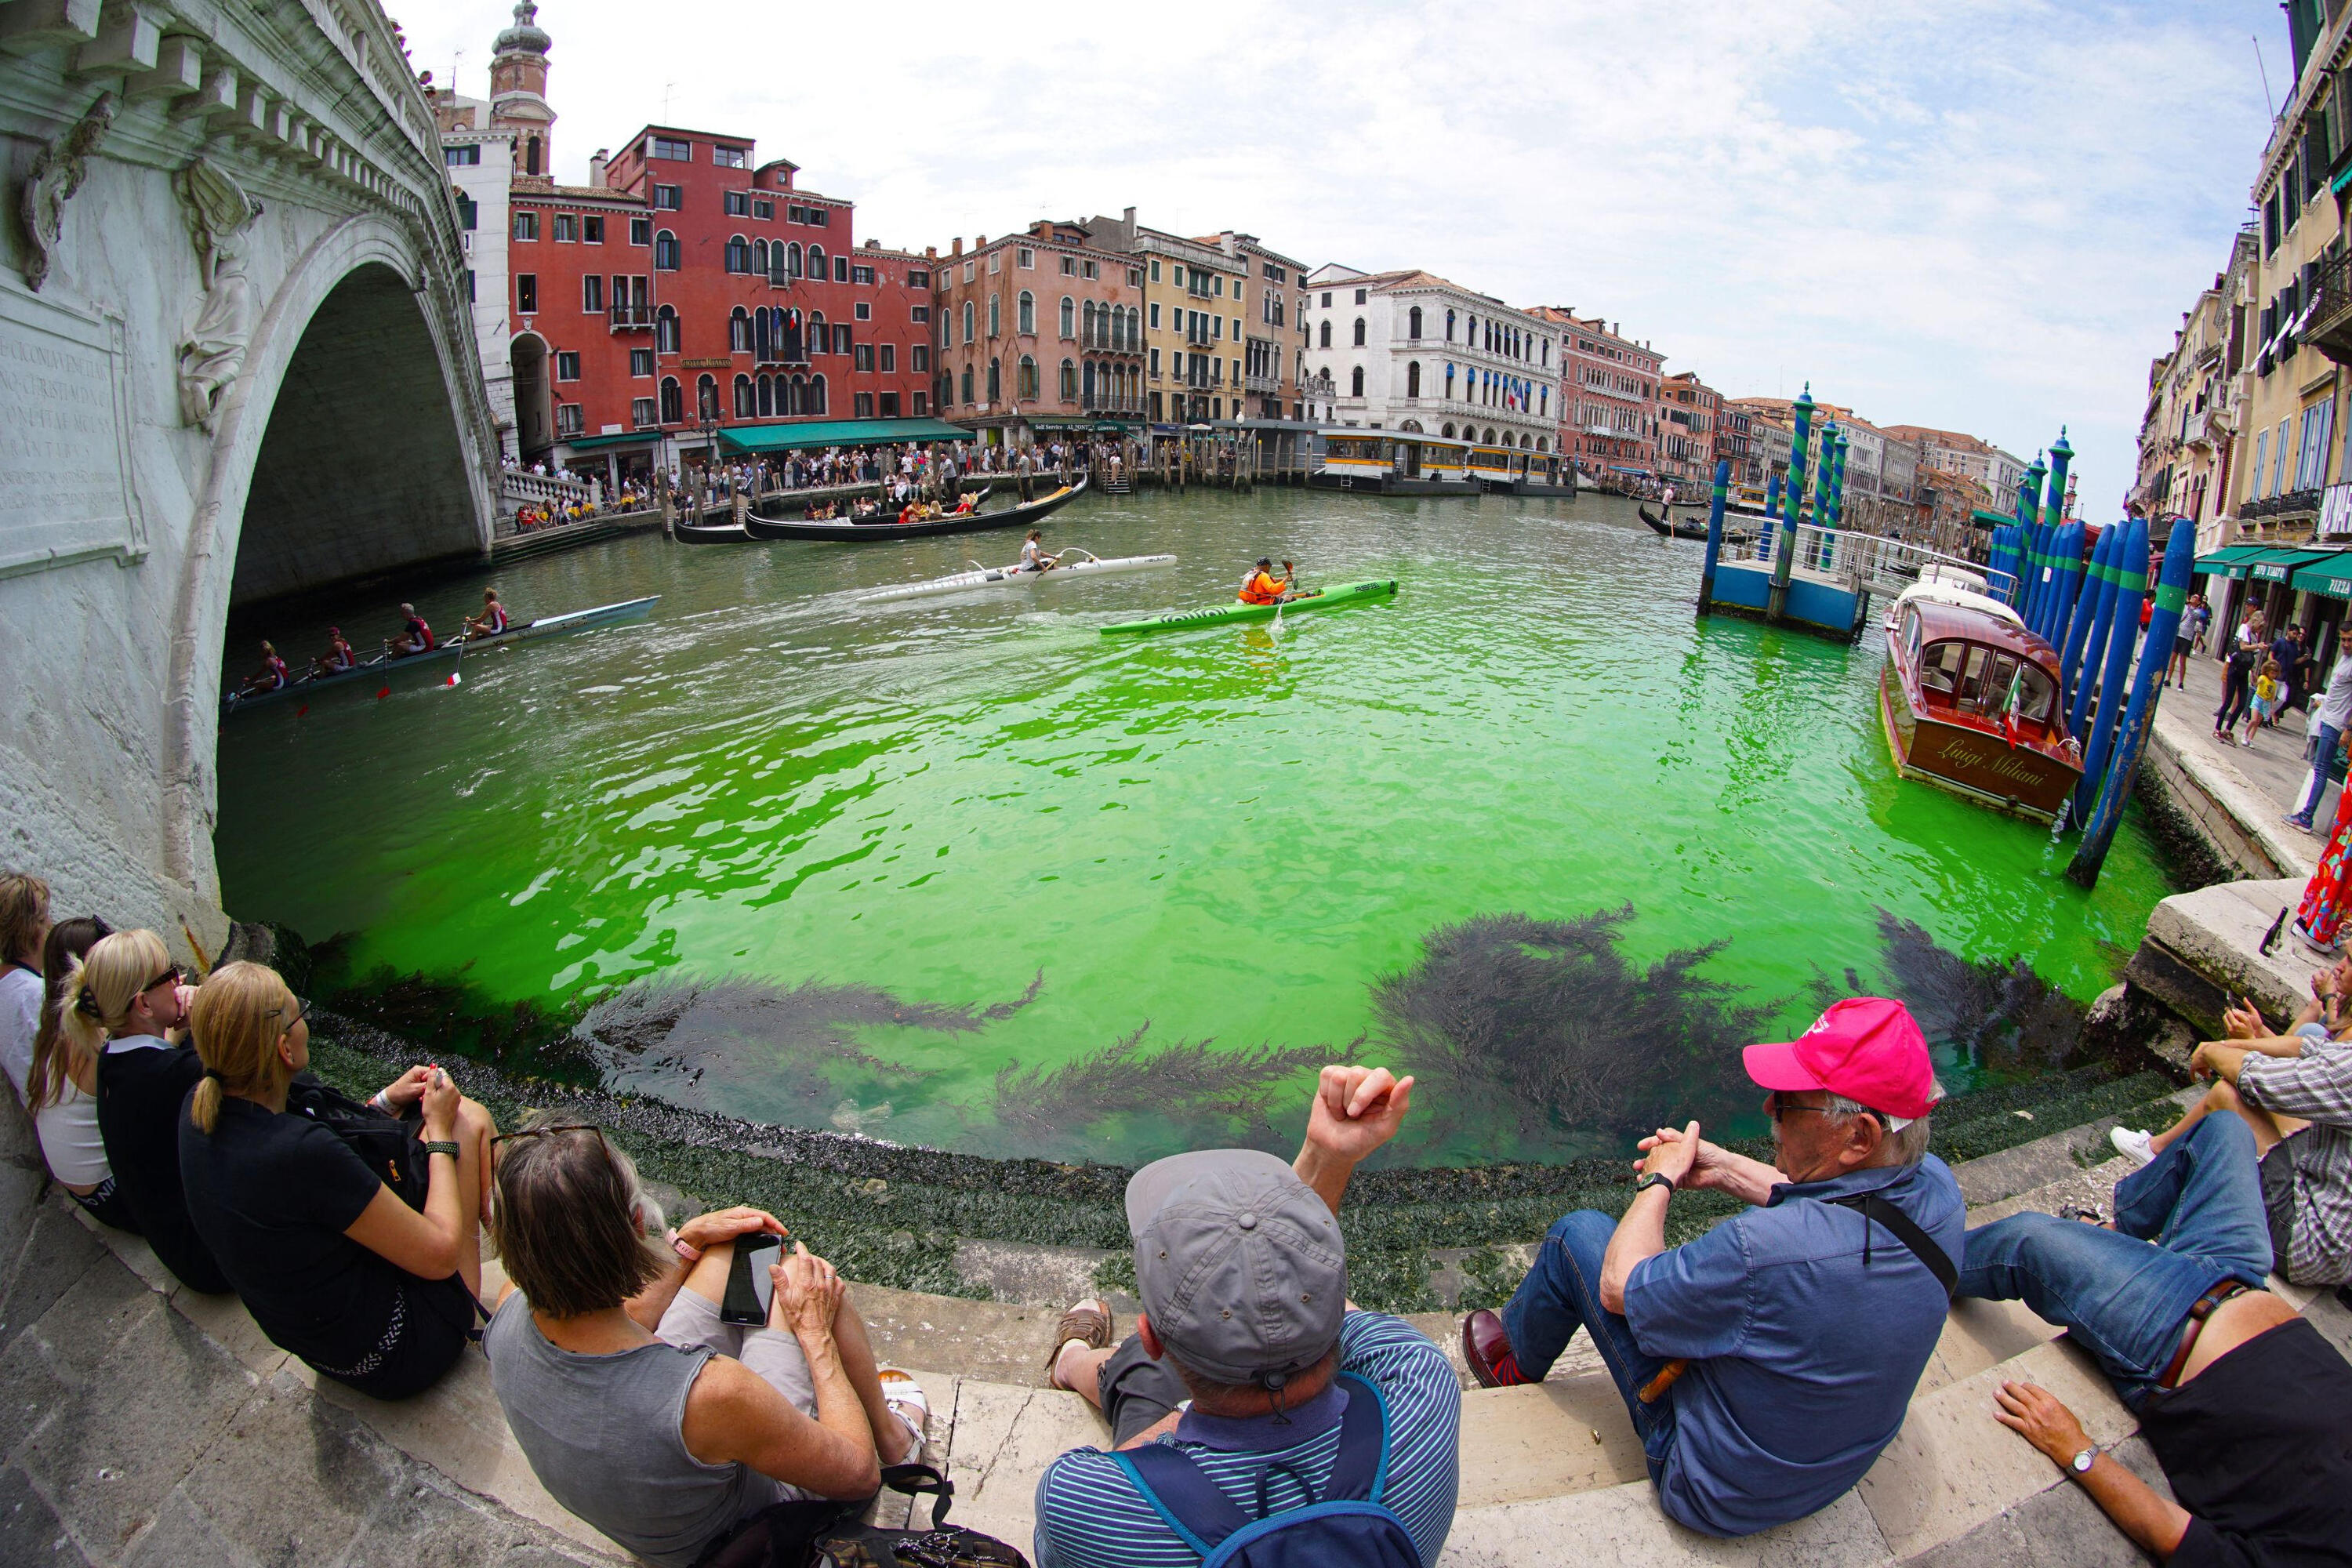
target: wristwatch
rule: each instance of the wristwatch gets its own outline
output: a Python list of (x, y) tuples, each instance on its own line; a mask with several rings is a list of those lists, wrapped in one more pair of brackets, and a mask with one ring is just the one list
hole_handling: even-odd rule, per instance
[(2074, 1477), (2080, 1478), (2087, 1474), (2093, 1467), (2098, 1455), (2098, 1449), (2095, 1446), (2086, 1447), (2075, 1455), (2068, 1463), (2068, 1468)]
[(1654, 1172), (1646, 1174), (1636, 1184), (1635, 1194), (1637, 1197), (1643, 1192), (1654, 1186), (1663, 1186), (1671, 1193), (1677, 1189), (1675, 1180), (1662, 1173)]
[(460, 1145), (453, 1141), (428, 1141), (422, 1143), (422, 1147), (428, 1156), (435, 1154), (445, 1154), (454, 1158), (460, 1158)]
[(698, 1262), (702, 1256), (701, 1250), (688, 1243), (677, 1230), (672, 1229), (668, 1237), (669, 1245), (678, 1257), (690, 1265)]

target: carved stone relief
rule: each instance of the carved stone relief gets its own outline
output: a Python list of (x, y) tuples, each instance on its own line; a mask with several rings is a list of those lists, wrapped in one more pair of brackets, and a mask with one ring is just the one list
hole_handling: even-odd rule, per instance
[(20, 194), (20, 215), (32, 248), (23, 270), (29, 289), (38, 291), (47, 279), (61, 241), (64, 208), (86, 178), (88, 160), (107, 133), (118, 108), (115, 94), (102, 91), (76, 125), (48, 143), (37, 155)]
[(184, 422), (212, 433), (220, 399), (242, 370), (257, 308), (247, 268), (250, 228), (264, 208), (228, 174), (201, 156), (173, 176), (174, 188), (186, 205), (193, 239), (199, 257), (204, 292), (192, 322), (179, 343), (179, 392)]

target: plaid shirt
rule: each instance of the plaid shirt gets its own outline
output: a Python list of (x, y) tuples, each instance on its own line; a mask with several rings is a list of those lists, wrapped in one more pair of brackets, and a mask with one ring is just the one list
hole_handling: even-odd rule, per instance
[(2333, 1286), (2352, 1279), (2352, 1042), (2321, 1041), (2305, 1037), (2303, 1056), (2290, 1059), (2250, 1053), (2243, 1060), (2236, 1086), (2247, 1104), (2313, 1122), (2287, 1142), (2293, 1205), (2289, 1256), (2276, 1264), (2287, 1279), (2305, 1285)]

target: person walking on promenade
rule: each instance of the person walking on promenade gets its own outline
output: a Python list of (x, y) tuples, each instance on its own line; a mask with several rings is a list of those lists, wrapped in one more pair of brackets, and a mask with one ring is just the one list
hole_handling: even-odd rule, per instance
[[(1589, 1209), (1567, 1215), (1549, 1230), (1531, 1270), (1502, 1313), (1474, 1311), (1462, 1324), (1465, 1358), (1481, 1384), (1498, 1387), (1541, 1381), (1580, 1327), (1591, 1335), (1630, 1411), (1662, 1510), (1674, 1521), (1714, 1537), (1741, 1537), (1814, 1513), (1851, 1489), (1895, 1436), (1942, 1329), (1964, 1239), (1965, 1205), (1952, 1172), (1927, 1150), (1929, 1116), (1939, 1098), (1925, 1038), (1901, 1002), (1859, 996), (1837, 1002), (1795, 1042), (1748, 1047), (1744, 1060), (1772, 1120), (1777, 1161), (1769, 1166), (1702, 1141), (1697, 1122), (1644, 1139), (1634, 1197), (1620, 1220)], [(1728, 1193), (1754, 1205), (1679, 1247), (1665, 1243), (1671, 1195), (1685, 1187)]]
[(2168, 668), (2165, 684), (2186, 684), (2189, 659), (2199, 642), (2209, 614), (2201, 595), (2191, 594), (2188, 598), (2177, 631), (2172, 658)]
[(2263, 655), (2254, 681), (2251, 710), (2246, 717), (2244, 734), (2239, 744), (2252, 749), (2255, 734), (2263, 728), (2272, 723), (2284, 706), (2286, 689), (2284, 677), (2278, 660), (2274, 658)]
[(2021, 1301), (2095, 1356), (2155, 1453), (2173, 1495), (2165, 1498), (2091, 1440), (2072, 1411), (2044, 1388), (2013, 1381), (2001, 1384), (1994, 1415), (2051, 1459), (2140, 1548), (2175, 1568), (2340, 1563), (2352, 1533), (2352, 1451), (2345, 1413), (2352, 1408), (2352, 1364), (2287, 1303), (2263, 1288), (2275, 1259), (2254, 1157), (2257, 1135), (2236, 1117), (2208, 1117), (2117, 1185), (2112, 1227), (2029, 1211), (1968, 1232), (1958, 1296)]
[(2252, 684), (2258, 658), (2263, 655), (2263, 644), (2258, 637), (2250, 642), (2242, 635), (2229, 654), (2221, 704), (2214, 716), (2213, 739), (2226, 744), (2236, 743), (2231, 732), (2249, 710)]
[(2327, 784), (2336, 755), (2347, 727), (2352, 727), (2352, 649), (2340, 649), (2316, 710), (2311, 715), (2313, 732), (2311, 750), (2313, 769), (2294, 804), (2283, 820), (2305, 833), (2314, 832), (2314, 817)]

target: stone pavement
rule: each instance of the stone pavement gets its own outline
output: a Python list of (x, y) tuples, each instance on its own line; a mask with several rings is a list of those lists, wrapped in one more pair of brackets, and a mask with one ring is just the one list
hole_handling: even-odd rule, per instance
[[(2175, 805), (2191, 819), (2218, 853), (2244, 877), (2309, 877), (2325, 837), (2302, 834), (2281, 820), (2298, 795), (2310, 771), (2303, 757), (2307, 716), (2300, 710), (2287, 714), (2279, 727), (2260, 731), (2250, 747), (2213, 740), (2212, 719), (2221, 703), (2221, 665), (2201, 653), (2191, 658), (2186, 687), (2168, 691), (2158, 708), (2148, 759), (2169, 787)], [(2325, 791), (2314, 820), (2325, 827), (2332, 819), (2339, 793), (2332, 784)]]

